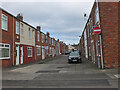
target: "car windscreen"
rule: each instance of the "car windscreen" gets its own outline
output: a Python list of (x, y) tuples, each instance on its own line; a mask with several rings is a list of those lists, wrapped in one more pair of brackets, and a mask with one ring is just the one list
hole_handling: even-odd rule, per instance
[(77, 53), (70, 53), (70, 56), (79, 56), (79, 54)]

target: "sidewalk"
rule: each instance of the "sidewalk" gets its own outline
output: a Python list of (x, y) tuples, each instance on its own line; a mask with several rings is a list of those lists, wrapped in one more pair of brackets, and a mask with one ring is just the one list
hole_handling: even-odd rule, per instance
[(24, 67), (35, 64), (44, 64), (45, 63), (53, 60), (61, 57), (61, 55), (59, 55), (55, 57), (49, 57), (45, 59), (41, 60), (36, 60), (33, 62), (23, 64), (9, 67), (5, 68), (3, 68), (1, 69), (5, 71), (6, 70), (10, 70), (18, 68)]

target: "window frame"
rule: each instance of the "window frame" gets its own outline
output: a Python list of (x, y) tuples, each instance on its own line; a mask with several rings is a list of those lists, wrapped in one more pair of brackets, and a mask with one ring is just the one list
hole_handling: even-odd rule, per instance
[[(9, 57), (0, 57), (0, 59), (10, 59), (10, 50), (10, 44), (0, 43), (0, 45), (3, 45), (4, 47), (1, 47), (0, 48), (5, 48), (9, 49)], [(7, 45), (9, 46), (9, 47), (5, 47), (6, 44)]]
[[(6, 14), (1, 14), (1, 26), (2, 30), (7, 31), (8, 31), (8, 16), (4, 15)], [(7, 27), (5, 29), (3, 26), (3, 16), (7, 18), (6, 19), (7, 23), (6, 22)]]
[(16, 23), (16, 34), (20, 35), (19, 34), (20, 28), (20, 24), (17, 20)]
[(29, 27), (28, 34), (30, 40), (31, 38), (31, 32)]
[(40, 56), (41, 54), (41, 46), (36, 45), (36, 49), (40, 48), (38, 49), (40, 49), (40, 53), (39, 55), (37, 51), (37, 56)]
[(22, 23), (20, 24), (21, 36), (23, 36), (23, 24)]
[(37, 31), (37, 41), (40, 41), (40, 33), (41, 32)]
[[(31, 48), (31, 52), (32, 50), (32, 47), (27, 47), (27, 54), (29, 49), (30, 50)], [(28, 57), (31, 57), (33, 56), (33, 51), (31, 54), (31, 56), (28, 55)]]

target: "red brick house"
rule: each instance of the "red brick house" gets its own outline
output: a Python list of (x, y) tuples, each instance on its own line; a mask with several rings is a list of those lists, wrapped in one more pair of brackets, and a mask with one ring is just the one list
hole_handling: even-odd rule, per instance
[(0, 57), (1, 61), (0, 63), (2, 66), (3, 67), (8, 67), (16, 65), (19, 65), (27, 63), (34, 62), (35, 60), (39, 60), (51, 57), (53, 57), (60, 54), (60, 45), (59, 41), (56, 41), (55, 38), (51, 38), (49, 35), (49, 33), (48, 31), (45, 35), (42, 31), (41, 33), (41, 27), (39, 26), (36, 27), (38, 28), (35, 28), (31, 25), (23, 21), (23, 16), (20, 14), (16, 15), (18, 16), (16, 17), (4, 10), (0, 8), (0, 42)]
[(37, 29), (35, 31), (35, 60), (41, 60), (42, 58), (42, 53), (41, 40), (41, 27), (39, 26), (37, 26)]
[(14, 64), (13, 59), (14, 55), (13, 54), (13, 46), (14, 40), (13, 42), (13, 37), (14, 27), (13, 29), (14, 25), (13, 23), (15, 20), (14, 19), (15, 17), (10, 14), (6, 11), (0, 8), (0, 13), (1, 11), (0, 16), (0, 21), (1, 19), (0, 24), (0, 34), (1, 38), (0, 43), (0, 51), (1, 55), (0, 53), (0, 58), (2, 62), (0, 63), (2, 63), (2, 67), (6, 67), (11, 66)]
[[(94, 63), (99, 67), (97, 68), (117, 68), (118, 66), (118, 5), (119, 7), (118, 2), (95, 2), (91, 11), (90, 15), (83, 32), (82, 36), (80, 40), (80, 49), (83, 55)], [(95, 26), (99, 26), (100, 27), (102, 32), (98, 36), (98, 42), (97, 39), (97, 35), (93, 33), (93, 29)], [(113, 12), (115, 13), (110, 13)]]

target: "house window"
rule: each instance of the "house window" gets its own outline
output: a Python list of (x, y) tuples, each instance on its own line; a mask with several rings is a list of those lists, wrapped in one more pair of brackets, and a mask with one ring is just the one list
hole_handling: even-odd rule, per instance
[(47, 37), (49, 36), (46, 36), (46, 44), (47, 42)]
[(51, 44), (51, 38), (49, 38), (49, 44)]
[(39, 31), (37, 31), (37, 40), (39, 41), (40, 40), (39, 37)]
[(42, 32), (42, 42), (43, 44), (45, 40), (44, 39), (44, 34)]
[(9, 59), (10, 57), (10, 45), (8, 44), (4, 44), (0, 43), (0, 59)]
[(23, 35), (23, 24), (21, 24), (21, 35)]
[(19, 23), (20, 22), (16, 21), (16, 34), (19, 34)]
[(2, 14), (2, 29), (7, 31), (8, 27), (8, 17), (6, 15)]
[(28, 47), (28, 57), (32, 57), (32, 47)]
[(41, 47), (40, 46), (36, 46), (37, 50), (37, 56), (41, 55)]
[(30, 27), (28, 32), (29, 34), (29, 39), (31, 39), (31, 36)]
[(98, 6), (95, 11), (95, 25), (99, 20), (99, 15)]
[(53, 38), (52, 40), (52, 46), (53, 44)]
[(51, 56), (52, 52), (52, 48), (50, 46), (50, 48), (49, 51), (50, 49), (49, 53)]

